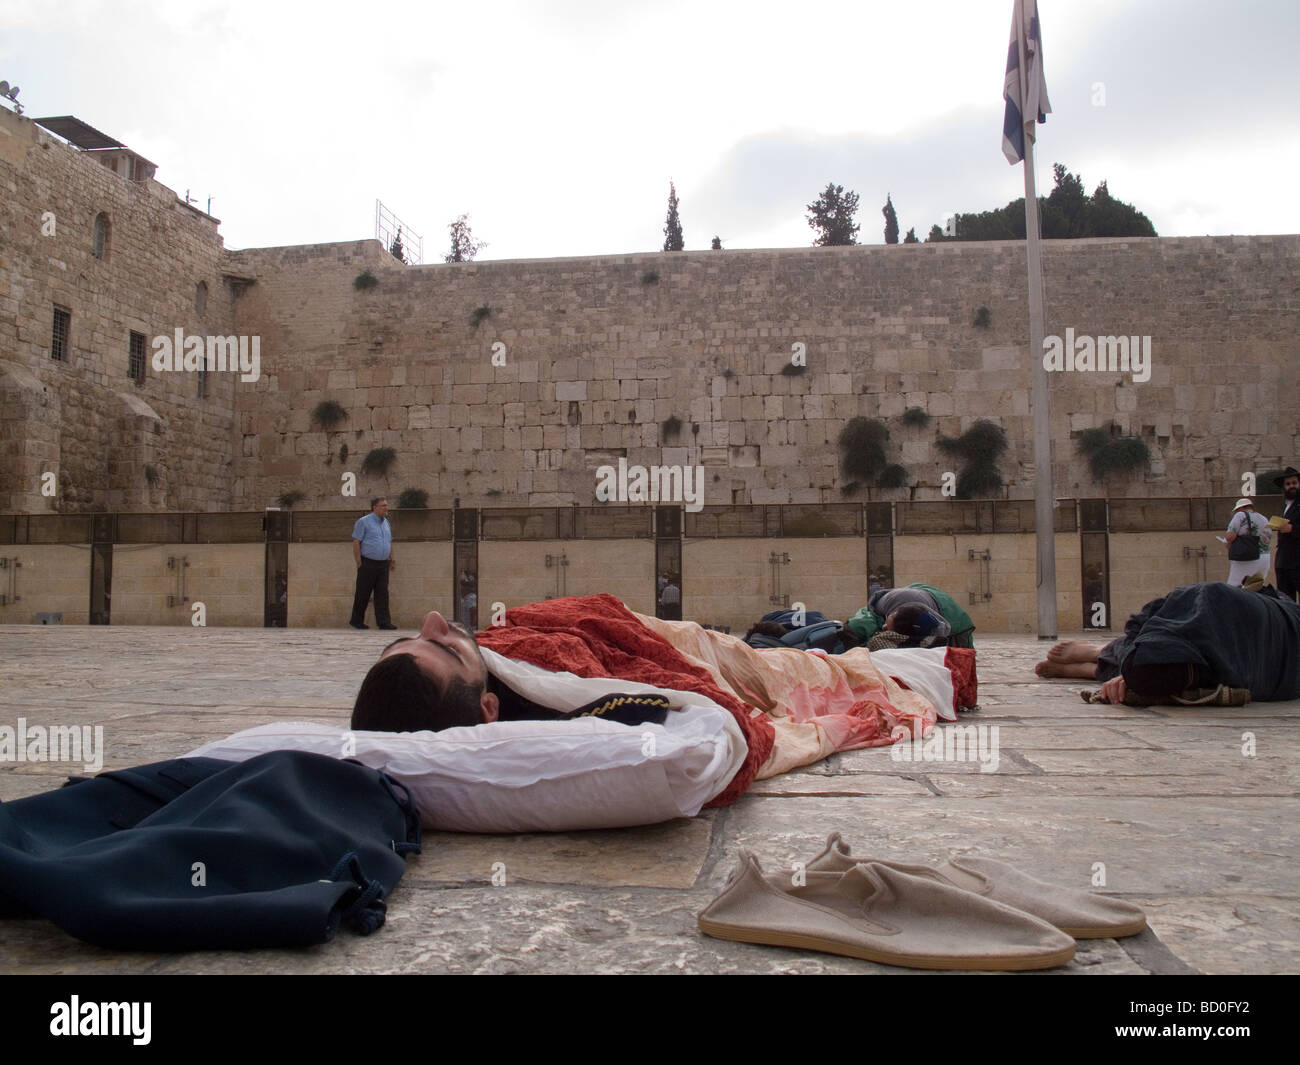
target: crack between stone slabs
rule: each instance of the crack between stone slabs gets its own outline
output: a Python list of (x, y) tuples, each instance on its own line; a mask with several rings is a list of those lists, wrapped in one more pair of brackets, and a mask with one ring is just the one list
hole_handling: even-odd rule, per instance
[(999, 756), (1009, 758), (1015, 764), (1029, 771), (1029, 775), (1036, 776), (1047, 776), (1046, 771), (1040, 766), (1030, 761), (1015, 750), (1009, 748), (999, 752)]
[[(923, 796), (909, 795), (882, 794), (872, 793), (831, 791), (804, 792), (761, 793), (753, 795), (752, 798), (765, 800), (774, 799), (838, 798), (882, 799), (891, 798), (918, 798)], [(942, 792), (934, 791), (935, 795), (942, 795)], [(917, 783), (926, 783), (918, 780)]]
[(1151, 928), (1147, 928), (1136, 936), (1125, 937), (1116, 941), (1126, 955), (1147, 973), (1153, 975), (1203, 975), (1200, 971), (1183, 961), (1166, 945), (1160, 939)]
[(705, 885), (712, 876), (725, 851), (725, 842), (723, 838), (730, 817), (731, 809), (734, 804), (717, 809), (711, 820), (709, 845), (692, 887), (697, 888)]

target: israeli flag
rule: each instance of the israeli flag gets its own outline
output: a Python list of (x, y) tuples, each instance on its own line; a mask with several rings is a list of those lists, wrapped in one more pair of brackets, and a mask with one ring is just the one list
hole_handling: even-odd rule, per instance
[(1005, 110), (1003, 138), (1003, 153), (1012, 165), (1021, 162), (1025, 155), (1024, 138), (1026, 134), (1032, 139), (1034, 135), (1032, 124), (1027, 125), (1026, 115), (1036, 116), (1037, 122), (1043, 123), (1051, 109), (1048, 99), (1042, 62), (1040, 30), (1036, 0), (1014, 0), (1013, 17), (1004, 87)]

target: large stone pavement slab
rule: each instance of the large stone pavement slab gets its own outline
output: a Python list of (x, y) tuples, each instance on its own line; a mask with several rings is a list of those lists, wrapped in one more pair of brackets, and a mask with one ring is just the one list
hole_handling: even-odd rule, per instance
[[(368, 938), (348, 934), (314, 949), (156, 954), (111, 952), (80, 943), (42, 919), (0, 922), (0, 971), (19, 973), (797, 973), (904, 972), (851, 959), (713, 940), (697, 932), (694, 915), (721, 889), (741, 847), (755, 851), (767, 869), (794, 872), (838, 830), (860, 855), (917, 863), (975, 854), (1007, 860), (1046, 880), (1115, 894), (1145, 906), (1151, 929), (1138, 938), (1084, 942), (1064, 973), (1292, 973), (1300, 971), (1300, 873), (1297, 861), (1299, 702), (1187, 710), (1092, 706), (1079, 700), (1080, 681), (1038, 681), (1031, 669), (1045, 646), (1031, 637), (991, 636), (979, 642), (980, 712), (964, 717), (945, 754), (967, 753), (965, 761), (934, 760), (922, 749), (884, 748), (838, 754), (815, 766), (758, 784), (734, 806), (689, 819), (625, 830), (503, 836), (430, 833), (392, 898), (386, 926)], [(296, 630), (5, 626), (0, 629), (0, 725), (102, 725), (104, 770), (172, 758), (221, 735), (276, 720), (346, 721), (360, 678), (389, 634), (346, 630)], [(57, 787), (82, 765), (0, 761), (0, 802)], [(983, 726), (983, 755), (969, 726)]]

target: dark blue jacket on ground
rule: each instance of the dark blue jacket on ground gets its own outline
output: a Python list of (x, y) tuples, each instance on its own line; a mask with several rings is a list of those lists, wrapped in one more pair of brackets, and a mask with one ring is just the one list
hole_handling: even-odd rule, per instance
[(320, 944), (333, 938), (340, 924), (366, 935), (384, 923), (385, 901), (405, 871), (405, 855), (420, 849), (420, 818), (404, 789), (382, 773), (356, 763), (304, 752), (278, 751), (237, 763), (209, 758), (179, 759), (72, 780), (59, 790), (0, 804), (0, 916), (44, 916), (75, 937), (107, 948), (164, 951)]

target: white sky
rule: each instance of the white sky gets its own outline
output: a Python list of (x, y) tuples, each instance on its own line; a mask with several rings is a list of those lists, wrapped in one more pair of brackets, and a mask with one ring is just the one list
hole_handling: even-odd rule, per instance
[[(475, 236), (490, 243), (479, 260), (655, 251), (662, 247), (669, 179), (676, 182), (687, 248), (706, 248), (716, 233), (728, 248), (808, 246), (806, 207), (830, 181), (860, 193), (861, 242), (882, 243), (884, 196), (892, 194), (902, 232), (913, 226), (921, 237), (948, 212), (992, 210), (1023, 194), (1023, 177), (1001, 156), (1002, 88), (1012, 0), (823, 0), (817, 3), (715, 0), (561, 0), (401, 3), (198, 0), (0, 0), (0, 77), (20, 86), (27, 117), (73, 114), (158, 163), (158, 180), (211, 206), (230, 248), (339, 241), (373, 236), (376, 197), (425, 238), (425, 262), (442, 260), (450, 220), (468, 212)], [(1162, 236), (1300, 232), (1300, 2), (1290, 0), (1040, 0), (1047, 84), (1054, 111), (1039, 129), (1037, 172), (1040, 193), (1050, 191), (1054, 161), (1146, 212)]]

